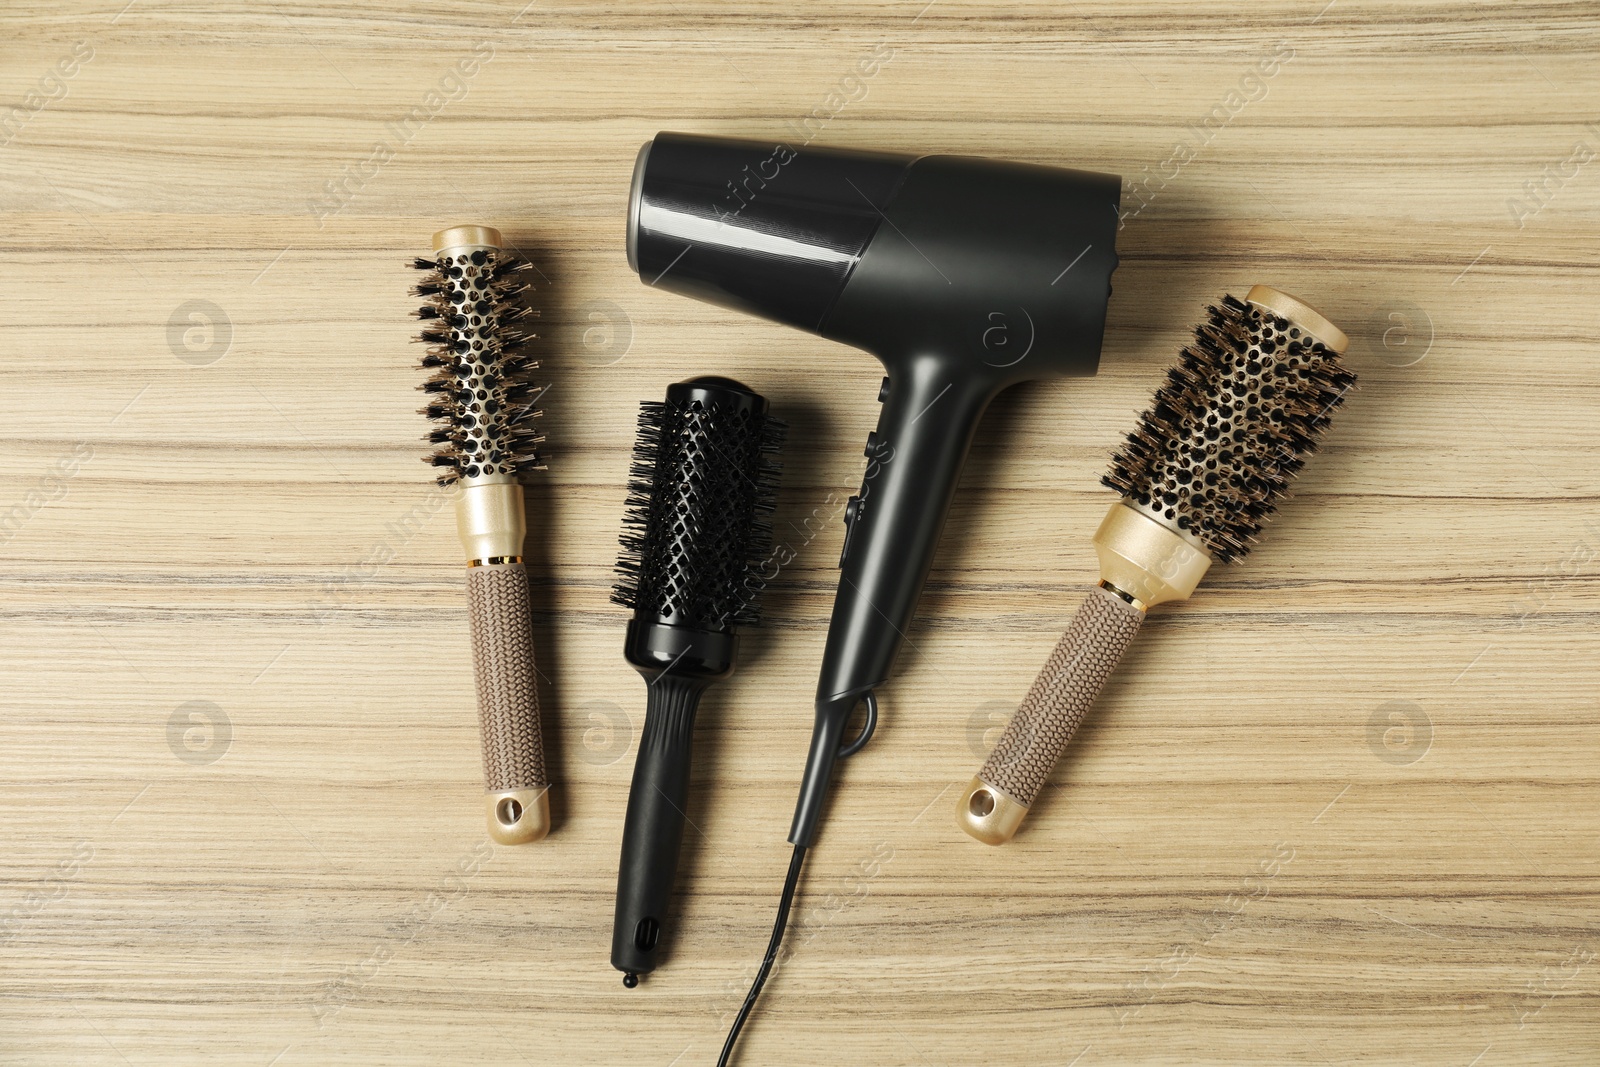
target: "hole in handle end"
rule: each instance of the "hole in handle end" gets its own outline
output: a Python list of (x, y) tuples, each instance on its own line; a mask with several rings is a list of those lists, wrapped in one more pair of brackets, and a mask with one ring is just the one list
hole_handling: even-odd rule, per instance
[(992, 845), (1004, 844), (1015, 835), (1028, 811), (1028, 807), (997, 787), (985, 782), (979, 777), (974, 777), (959, 798), (956, 813), (956, 820), (961, 829), (976, 840)]
[(489, 836), (498, 844), (513, 845), (537, 842), (548, 834), (551, 823), (547, 788), (510, 790), (486, 794), (486, 811)]

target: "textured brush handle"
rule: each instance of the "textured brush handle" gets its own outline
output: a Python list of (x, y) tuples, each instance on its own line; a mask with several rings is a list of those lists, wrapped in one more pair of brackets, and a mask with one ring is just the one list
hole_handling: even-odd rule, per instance
[(997, 845), (1012, 836), (1082, 721), (1141, 626), (1145, 612), (1101, 588), (1095, 588), (1085, 600), (963, 798), (957, 814), (963, 829), (982, 840)]
[(547, 789), (549, 785), (540, 730), (529, 589), (525, 569), (521, 563), (470, 566), (467, 582), (485, 783), (489, 801), (490, 832), (502, 843), (522, 843), (540, 838), (548, 829)]
[(693, 733), (698, 703), (706, 681), (661, 674), (648, 685), (646, 721), (640, 739), (624, 823), (613, 931), (611, 962), (615, 968), (635, 977), (655, 969), (661, 954), (656, 950), (669, 941), (669, 914), (689, 802)]

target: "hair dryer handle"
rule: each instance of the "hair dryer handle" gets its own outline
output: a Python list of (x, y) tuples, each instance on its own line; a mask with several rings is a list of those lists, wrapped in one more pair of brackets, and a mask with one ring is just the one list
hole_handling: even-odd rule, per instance
[(947, 511), (977, 424), (996, 389), (944, 358), (931, 355), (894, 361), (878, 426), (868, 445), (869, 464), (860, 493), (847, 504), (840, 581), (831, 618), (816, 699), (816, 725), (789, 841), (810, 846), (846, 725), (857, 703), (887, 679), (897, 652), (911, 624), (922, 587), (929, 572)]

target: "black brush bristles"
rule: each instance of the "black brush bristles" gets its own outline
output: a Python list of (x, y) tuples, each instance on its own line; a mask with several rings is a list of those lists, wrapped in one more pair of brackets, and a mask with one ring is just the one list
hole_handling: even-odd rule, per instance
[(772, 540), (771, 514), (774, 508), (780, 468), (777, 458), (786, 429), (785, 424), (751, 405), (702, 399), (676, 400), (669, 391), (668, 401), (641, 403), (613, 601), (666, 624), (723, 632), (757, 622)]
[(537, 314), (525, 302), (533, 287), (520, 277), (530, 265), (506, 251), (480, 248), (434, 259), (417, 257), (412, 266), (429, 274), (412, 292), (426, 301), (416, 312), (423, 325), (418, 339), (429, 346), (418, 366), (429, 376), (419, 387), (430, 397), (421, 412), (437, 424), (425, 439), (436, 449), (424, 460), (436, 468), (440, 485), (492, 475), (520, 476), (543, 466), (537, 447), (543, 439), (536, 430), (536, 402), (542, 391), (528, 377), (539, 365), (526, 354), (533, 337), (524, 322)]
[(1331, 350), (1284, 318), (1230, 296), (1212, 308), (1139, 423), (1116, 454), (1102, 483), (1202, 541), (1216, 560), (1231, 562), (1248, 554), (1260, 530), (1317, 444), (1356, 378)]

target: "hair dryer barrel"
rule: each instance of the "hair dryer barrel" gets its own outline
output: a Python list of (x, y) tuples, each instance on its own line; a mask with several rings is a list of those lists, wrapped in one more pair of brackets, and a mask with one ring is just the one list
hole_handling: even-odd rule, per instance
[(645, 282), (794, 325), (876, 354), (889, 374), (879, 424), (868, 440), (868, 478), (847, 509), (842, 569), (817, 692), (817, 723), (790, 841), (810, 845), (846, 723), (855, 705), (887, 679), (933, 559), (943, 521), (977, 423), (994, 395), (1018, 381), (1096, 372), (1113, 269), (1120, 181), (1115, 176), (966, 157), (885, 155), (661, 133), (641, 151), (630, 209), (629, 258)]
[(819, 149), (796, 150), (784, 144), (662, 133), (641, 148), (635, 168), (629, 214), (628, 253), (630, 266), (650, 285), (816, 332), (881, 222), (877, 206), (890, 199), (914, 157)]

